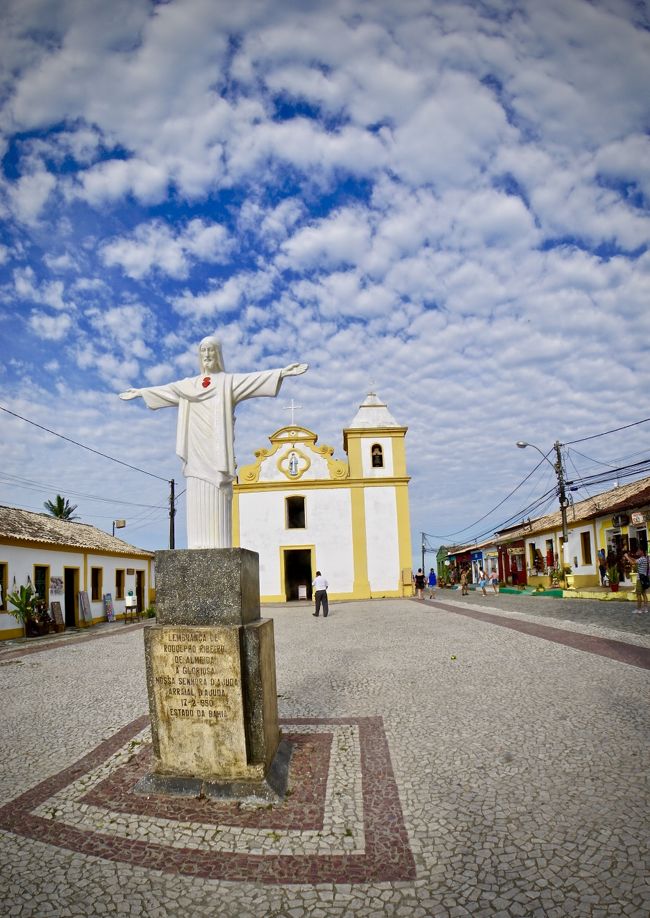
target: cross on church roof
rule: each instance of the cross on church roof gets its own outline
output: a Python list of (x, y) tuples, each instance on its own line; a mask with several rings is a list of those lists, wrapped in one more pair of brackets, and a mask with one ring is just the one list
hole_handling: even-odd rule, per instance
[(283, 406), (283, 410), (291, 410), (291, 426), (295, 425), (294, 413), (296, 409), (301, 409), (304, 407), (299, 405), (295, 405), (293, 397), (291, 400), (291, 404), (287, 406)]

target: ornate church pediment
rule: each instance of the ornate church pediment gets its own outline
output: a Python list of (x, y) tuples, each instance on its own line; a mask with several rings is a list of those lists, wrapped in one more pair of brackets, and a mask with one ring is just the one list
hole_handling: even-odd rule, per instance
[(306, 428), (294, 424), (280, 429), (269, 437), (271, 448), (263, 448), (255, 451), (256, 462), (243, 466), (238, 471), (238, 479), (241, 484), (250, 484), (267, 481), (272, 482), (312, 480), (340, 480), (349, 477), (348, 461), (333, 459), (334, 447), (317, 445), (317, 435)]

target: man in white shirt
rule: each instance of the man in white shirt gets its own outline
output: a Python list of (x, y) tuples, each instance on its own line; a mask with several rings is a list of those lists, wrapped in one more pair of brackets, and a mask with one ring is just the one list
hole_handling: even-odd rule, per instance
[(328, 581), (322, 575), (320, 571), (317, 571), (312, 586), (314, 590), (315, 608), (314, 617), (318, 617), (322, 604), (323, 612), (323, 617), (328, 617), (328, 599), (327, 595)]

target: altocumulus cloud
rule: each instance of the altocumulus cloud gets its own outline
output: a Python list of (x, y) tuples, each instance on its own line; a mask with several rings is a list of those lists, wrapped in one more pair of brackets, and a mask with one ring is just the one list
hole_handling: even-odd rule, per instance
[[(128, 438), (130, 460), (168, 479), (177, 474), (171, 413), (128, 410), (114, 396), (119, 389), (193, 374), (198, 339), (211, 332), (222, 337), (227, 366), (235, 371), (307, 360), (311, 372), (282, 391), (303, 406), (296, 419), (340, 449), (340, 434), (370, 387), (376, 389), (408, 432), (415, 546), (421, 532), (454, 533), (483, 515), (531, 468), (530, 457), (513, 449), (513, 441), (526, 438), (544, 447), (637, 420), (638, 394), (648, 388), (650, 261), (648, 253), (650, 26), (644, 6), (625, 0), (523, 2), (342, 0), (269, 4), (199, 0), (31, 3), (8, 0), (0, 14), (0, 125), (2, 132), (0, 284), (0, 402), (24, 415), (119, 456)], [(87, 484), (77, 502), (84, 519), (109, 527), (113, 516), (130, 516), (130, 539), (157, 548), (166, 538), (165, 507), (156, 483), (65, 447), (13, 419), (3, 440), (0, 501), (39, 508), (43, 500)], [(288, 416), (279, 402), (242, 406), (236, 452), (243, 463)], [(596, 440), (587, 462), (617, 460), (640, 452), (648, 437), (640, 427), (616, 443)], [(151, 507), (130, 512), (92, 499), (117, 495)], [(518, 508), (510, 503), (479, 527), (495, 525)], [(540, 471), (537, 494), (549, 487)]]

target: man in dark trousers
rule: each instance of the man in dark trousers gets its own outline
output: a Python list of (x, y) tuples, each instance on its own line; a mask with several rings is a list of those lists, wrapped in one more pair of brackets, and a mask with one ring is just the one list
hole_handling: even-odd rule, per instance
[(315, 604), (315, 608), (314, 617), (318, 617), (322, 603), (323, 613), (323, 617), (328, 617), (328, 598), (327, 594), (328, 582), (322, 575), (320, 571), (317, 571), (312, 586), (314, 590)]

